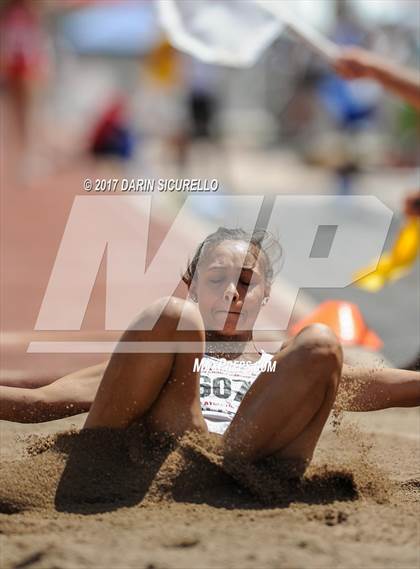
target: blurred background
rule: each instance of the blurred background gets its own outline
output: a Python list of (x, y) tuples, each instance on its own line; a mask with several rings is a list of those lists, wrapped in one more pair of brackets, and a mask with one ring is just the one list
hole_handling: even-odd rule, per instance
[[(161, 28), (154, 0), (1, 0), (1, 116), (2, 272), (3, 336), (6, 361), (2, 371), (7, 374), (29, 374), (38, 363), (43, 373), (60, 373), (92, 361), (92, 356), (38, 356), (25, 353), (28, 341), (41, 336), (33, 328), (75, 194), (83, 195), (82, 180), (87, 177), (182, 178), (219, 179), (219, 194), (274, 196), (280, 194), (375, 195), (395, 212), (387, 243), (391, 244), (402, 219), (403, 196), (418, 186), (419, 115), (413, 108), (383, 90), (377, 83), (363, 78), (349, 82), (337, 76), (329, 65), (286, 32), (280, 35), (251, 69), (239, 69), (205, 64), (172, 48)], [(294, 0), (293, 11), (336, 43), (364, 46), (402, 66), (419, 69), (419, 3), (412, 0)], [(344, 289), (311, 289), (300, 292), (312, 307), (322, 300), (338, 298), (356, 302), (368, 324), (384, 341), (382, 353), (396, 365), (405, 365), (416, 356), (420, 342), (419, 317), (419, 263), (406, 277), (372, 295), (352, 286)], [(103, 332), (103, 302), (105, 270), (102, 266), (82, 329)], [(161, 198), (156, 234), (151, 245), (155, 250), (185, 196), (174, 193)], [(218, 202), (207, 199), (190, 212), (196, 223), (218, 219)], [(369, 238), (376, 221), (351, 210), (348, 220)]]

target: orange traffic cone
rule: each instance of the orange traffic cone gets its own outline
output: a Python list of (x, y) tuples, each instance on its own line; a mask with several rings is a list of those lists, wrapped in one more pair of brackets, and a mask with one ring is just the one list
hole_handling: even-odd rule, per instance
[(329, 300), (322, 303), (308, 316), (304, 318), (291, 327), (290, 331), (292, 335), (296, 334), (308, 325), (316, 323), (322, 323), (328, 325), (335, 333), (343, 345), (352, 346), (363, 346), (369, 349), (378, 350), (382, 347), (383, 343), (377, 334), (368, 328), (357, 305), (346, 301)]

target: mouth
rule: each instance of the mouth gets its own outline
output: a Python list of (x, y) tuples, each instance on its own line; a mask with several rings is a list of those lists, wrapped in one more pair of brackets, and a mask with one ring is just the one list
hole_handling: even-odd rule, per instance
[(219, 314), (227, 316), (228, 315), (240, 316), (244, 314), (243, 313), (239, 311), (220, 310), (219, 310), (215, 312), (216, 315), (220, 315)]

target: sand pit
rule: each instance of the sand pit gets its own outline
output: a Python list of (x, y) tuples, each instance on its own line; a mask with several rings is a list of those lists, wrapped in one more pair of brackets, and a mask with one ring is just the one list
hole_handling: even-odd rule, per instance
[(325, 568), (330, 567), (417, 568), (419, 564), (419, 411), (412, 409), (345, 415), (336, 434), (330, 426), (323, 435), (314, 461), (301, 481), (295, 478), (289, 466), (272, 460), (253, 466), (226, 463), (221, 454), (217, 437), (186, 436), (178, 443), (147, 438), (139, 428), (123, 433), (78, 433), (83, 416), (39, 425), (19, 425), (2, 422), (2, 463), (0, 479), (1, 568), (125, 568), (292, 567)]

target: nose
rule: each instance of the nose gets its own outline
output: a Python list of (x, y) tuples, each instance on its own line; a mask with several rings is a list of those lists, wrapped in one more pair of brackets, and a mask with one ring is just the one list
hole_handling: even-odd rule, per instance
[(224, 293), (224, 300), (230, 302), (237, 301), (239, 298), (239, 294), (236, 287), (234, 283), (230, 283), (228, 287), (226, 289)]

